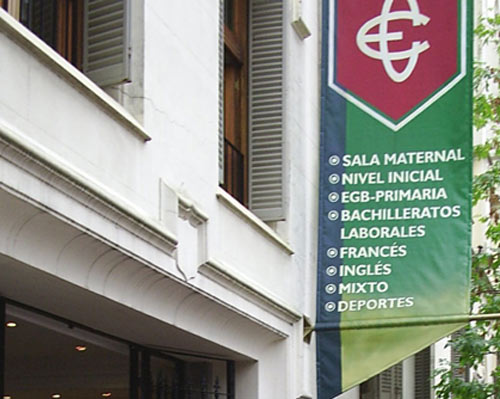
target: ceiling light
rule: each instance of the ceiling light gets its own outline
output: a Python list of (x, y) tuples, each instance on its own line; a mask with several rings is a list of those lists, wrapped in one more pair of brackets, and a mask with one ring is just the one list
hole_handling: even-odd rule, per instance
[(77, 350), (79, 352), (83, 352), (87, 350), (87, 347), (83, 345), (77, 345), (76, 347), (75, 345), (75, 350)]
[(62, 395), (58, 393), (55, 393), (51, 395), (51, 398), (54, 399), (59, 399), (63, 396)]
[(9, 321), (5, 323), (6, 327), (13, 328), (17, 326), (17, 323), (13, 321)]
[(103, 397), (107, 397), (105, 398), (111, 397), (112, 393), (111, 395), (111, 392), (105, 392), (100, 395)]
[(3, 399), (11, 399), (13, 398), (9, 395), (5, 395), (4, 394)]

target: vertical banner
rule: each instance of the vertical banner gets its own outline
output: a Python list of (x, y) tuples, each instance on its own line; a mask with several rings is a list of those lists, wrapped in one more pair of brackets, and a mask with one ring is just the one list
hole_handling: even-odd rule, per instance
[(318, 399), (329, 399), (377, 374), (463, 326), (469, 313), (472, 147), (472, 87), (471, 82), (472, 0), (323, 0), (321, 137), (316, 338), (317, 346)]

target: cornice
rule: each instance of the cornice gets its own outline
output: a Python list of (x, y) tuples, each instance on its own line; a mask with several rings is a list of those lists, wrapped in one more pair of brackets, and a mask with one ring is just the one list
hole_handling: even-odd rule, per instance
[(229, 289), (239, 295), (249, 300), (265, 310), (271, 313), (290, 324), (296, 323), (302, 319), (302, 315), (299, 312), (283, 303), (279, 300), (253, 282), (231, 270), (218, 261), (213, 260), (209, 260), (198, 268), (199, 273)]
[(160, 224), (119, 194), (110, 189), (75, 167), (47, 148), (34, 141), (29, 137), (19, 132), (5, 122), (0, 120), (0, 144), (3, 148), (0, 152), (1, 157), (77, 201), (114, 223), (167, 253), (172, 254), (178, 244), (177, 237)]

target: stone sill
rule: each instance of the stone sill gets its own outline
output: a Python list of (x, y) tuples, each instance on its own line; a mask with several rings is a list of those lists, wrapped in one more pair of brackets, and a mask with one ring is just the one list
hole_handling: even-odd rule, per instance
[(267, 238), (275, 243), (289, 255), (293, 255), (294, 251), (289, 244), (285, 241), (273, 230), (265, 223), (235, 199), (231, 195), (221, 188), (219, 187), (216, 195), (218, 200), (232, 211), (238, 215), (248, 223), (255, 228)]

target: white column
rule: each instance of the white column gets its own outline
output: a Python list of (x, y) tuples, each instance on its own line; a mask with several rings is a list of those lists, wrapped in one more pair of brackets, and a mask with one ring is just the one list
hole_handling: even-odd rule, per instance
[(414, 356), (411, 357), (403, 361), (403, 373), (402, 380), (403, 392), (402, 399), (415, 399), (415, 360)]

